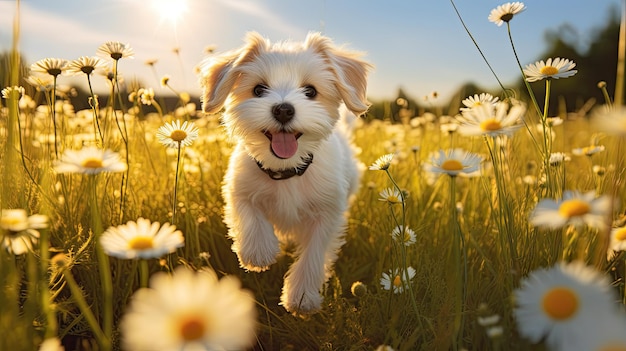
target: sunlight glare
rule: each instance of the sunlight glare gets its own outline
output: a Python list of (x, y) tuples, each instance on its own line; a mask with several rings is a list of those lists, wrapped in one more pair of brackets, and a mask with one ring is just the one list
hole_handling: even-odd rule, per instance
[(162, 19), (166, 20), (171, 23), (174, 24), (187, 12), (188, 8), (187, 4), (187, 0), (155, 0), (153, 3), (153, 7), (160, 15)]

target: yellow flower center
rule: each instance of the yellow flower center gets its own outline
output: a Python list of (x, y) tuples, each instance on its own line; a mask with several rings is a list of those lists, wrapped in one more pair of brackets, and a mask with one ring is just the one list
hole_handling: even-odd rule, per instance
[(463, 166), (461, 162), (457, 160), (453, 159), (448, 159), (441, 164), (441, 168), (446, 171), (459, 171), (463, 170)]
[(552, 76), (558, 73), (558, 69), (552, 66), (545, 66), (540, 69), (540, 73), (544, 75), (551, 76)]
[(390, 195), (387, 197), (387, 201), (391, 203), (398, 203), (400, 202), (398, 197), (394, 195)]
[(569, 288), (565, 287), (555, 287), (547, 292), (544, 296), (542, 302), (542, 306), (543, 310), (550, 318), (561, 321), (571, 318), (577, 311), (579, 306), (579, 301), (576, 293)]
[(171, 133), (170, 137), (173, 141), (178, 142), (184, 141), (187, 136), (187, 134), (185, 131), (181, 130), (175, 130)]
[(0, 225), (3, 227), (10, 227), (14, 226), (23, 222), (23, 219), (16, 217), (2, 217), (0, 220)]
[(617, 231), (615, 235), (615, 239), (619, 241), (626, 241), (626, 226), (625, 228), (621, 228)]
[(502, 126), (500, 122), (494, 119), (488, 119), (480, 123), (480, 128), (485, 131), (494, 131), (502, 129)]
[(403, 237), (403, 241), (405, 242), (409, 242), (411, 240), (411, 236), (409, 231), (405, 231)]
[(202, 338), (205, 334), (207, 328), (203, 320), (196, 317), (191, 317), (184, 321), (180, 326), (180, 334), (184, 341), (194, 341)]
[(144, 236), (136, 236), (129, 241), (128, 245), (130, 249), (137, 250), (145, 250), (153, 248), (154, 244), (153, 238), (152, 237)]
[(393, 284), (395, 287), (401, 287), (402, 283), (402, 281), (400, 275), (397, 275), (394, 277)]
[(591, 208), (589, 204), (585, 201), (577, 199), (573, 199), (571, 200), (567, 200), (563, 202), (560, 206), (558, 210), (559, 214), (564, 217), (567, 218), (575, 217), (584, 215), (590, 212)]
[(85, 168), (89, 168), (94, 169), (101, 168), (103, 167), (103, 163), (101, 159), (95, 158), (88, 158), (83, 161), (82, 166)]

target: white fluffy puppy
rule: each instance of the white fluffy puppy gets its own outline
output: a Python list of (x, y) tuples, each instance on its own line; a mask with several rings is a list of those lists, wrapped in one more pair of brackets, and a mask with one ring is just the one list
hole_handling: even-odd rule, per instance
[(328, 277), (343, 241), (349, 198), (357, 189), (360, 176), (359, 164), (352, 150), (345, 119), (364, 113), (369, 105), (366, 99), (366, 78), (371, 66), (360, 59), (361, 55), (335, 46), (330, 39), (317, 33), (310, 33), (303, 42), (289, 42), (271, 43), (257, 33), (249, 33), (243, 48), (221, 55), (208, 58), (200, 65), (200, 81), (203, 88), (203, 111), (213, 113), (224, 107), (223, 124), (236, 144), (224, 180), (225, 220), (234, 243), (233, 247), (243, 268), (257, 272), (267, 270), (281, 252), (280, 243), (293, 242), (296, 248), (295, 260), (286, 274), (280, 303), (289, 311), (295, 314), (311, 312), (319, 309), (322, 301), (321, 290)]

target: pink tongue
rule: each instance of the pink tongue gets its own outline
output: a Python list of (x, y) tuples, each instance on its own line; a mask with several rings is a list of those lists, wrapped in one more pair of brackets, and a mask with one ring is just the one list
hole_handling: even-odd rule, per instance
[(297, 151), (298, 145), (295, 134), (289, 133), (280, 132), (272, 134), (271, 146), (272, 150), (276, 156), (285, 159), (292, 157)]

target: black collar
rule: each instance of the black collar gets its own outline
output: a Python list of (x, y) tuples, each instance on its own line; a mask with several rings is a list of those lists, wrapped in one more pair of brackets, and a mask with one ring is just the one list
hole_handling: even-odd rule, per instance
[(281, 180), (288, 179), (296, 175), (300, 176), (304, 174), (304, 173), (312, 162), (313, 160), (313, 154), (308, 154), (306, 158), (303, 158), (304, 164), (300, 165), (294, 168), (276, 170), (268, 169), (264, 168), (262, 164), (258, 161), (256, 161), (259, 168), (268, 175), (271, 179), (276, 180)]

